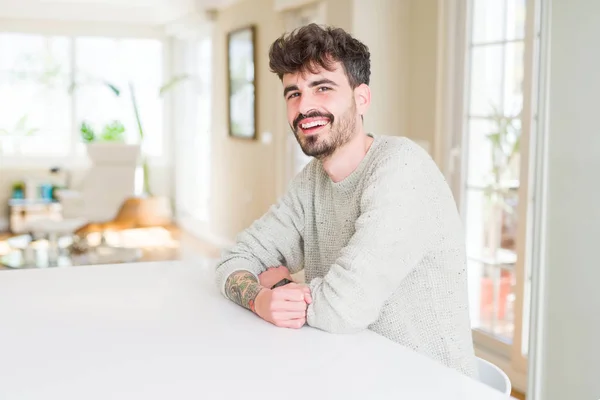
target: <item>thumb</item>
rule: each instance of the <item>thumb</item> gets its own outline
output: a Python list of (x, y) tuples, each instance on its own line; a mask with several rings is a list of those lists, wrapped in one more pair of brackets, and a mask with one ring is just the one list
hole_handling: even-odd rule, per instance
[(311, 304), (312, 302), (312, 297), (310, 293), (310, 291), (304, 294), (304, 299), (307, 304)]

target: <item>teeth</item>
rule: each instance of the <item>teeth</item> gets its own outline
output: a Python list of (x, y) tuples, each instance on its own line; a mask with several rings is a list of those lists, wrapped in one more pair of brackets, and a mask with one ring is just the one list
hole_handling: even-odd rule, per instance
[(327, 124), (329, 122), (325, 121), (313, 121), (313, 122), (302, 124), (301, 125), (302, 128), (305, 129), (311, 128), (317, 126), (322, 126)]

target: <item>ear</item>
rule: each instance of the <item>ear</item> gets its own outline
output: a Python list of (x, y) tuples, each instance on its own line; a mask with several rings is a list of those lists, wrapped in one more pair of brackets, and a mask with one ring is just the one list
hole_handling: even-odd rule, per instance
[(371, 94), (369, 86), (365, 84), (362, 84), (354, 89), (354, 93), (357, 111), (360, 115), (366, 114), (371, 102)]

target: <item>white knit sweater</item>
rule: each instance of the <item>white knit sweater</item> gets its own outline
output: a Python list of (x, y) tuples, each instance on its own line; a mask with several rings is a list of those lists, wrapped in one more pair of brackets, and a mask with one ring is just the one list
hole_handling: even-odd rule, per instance
[(355, 171), (341, 182), (334, 183), (325, 172), (320, 161), (312, 160), (293, 181), (284, 197), (261, 218), (239, 235), (236, 245), (227, 251), (217, 266), (216, 277), (222, 291), (228, 275), (237, 270), (247, 270), (256, 275), (273, 266), (286, 265), (293, 274), (303, 269), (314, 300), (307, 310), (307, 322), (310, 326), (334, 333), (349, 333), (369, 329), (470, 376), (475, 376), (475, 360), (469, 319), (465, 246), (462, 225), (452, 194), (437, 166), (425, 151), (405, 137), (375, 136), (368, 152)]

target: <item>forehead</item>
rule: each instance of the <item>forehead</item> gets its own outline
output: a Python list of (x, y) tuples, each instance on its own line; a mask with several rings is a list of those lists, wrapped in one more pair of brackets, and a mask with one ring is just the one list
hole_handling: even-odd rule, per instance
[(343, 66), (338, 62), (336, 62), (331, 70), (328, 70), (320, 66), (314, 66), (312, 72), (307, 69), (294, 73), (284, 74), (282, 80), (284, 87), (290, 85), (295, 85), (299, 86), (323, 79), (328, 79), (340, 85), (348, 82)]

